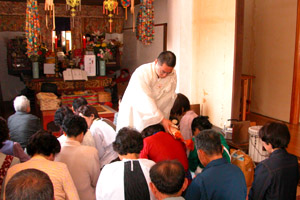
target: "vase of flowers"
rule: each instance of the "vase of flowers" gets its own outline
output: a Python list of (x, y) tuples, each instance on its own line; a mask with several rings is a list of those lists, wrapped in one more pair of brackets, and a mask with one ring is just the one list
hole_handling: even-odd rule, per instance
[(43, 64), (45, 61), (46, 55), (48, 52), (48, 50), (46, 46), (44, 45), (40, 45), (36, 53), (32, 53), (29, 57), (32, 63), (32, 74), (33, 78), (39, 78), (39, 64)]

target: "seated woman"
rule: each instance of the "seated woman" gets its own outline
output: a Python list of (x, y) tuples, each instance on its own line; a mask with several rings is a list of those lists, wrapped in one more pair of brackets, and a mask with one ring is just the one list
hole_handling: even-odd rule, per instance
[(191, 128), (191, 124), (194, 118), (198, 116), (193, 110), (190, 110), (190, 103), (188, 98), (184, 95), (178, 92), (177, 97), (171, 110), (171, 116), (175, 117), (179, 120), (179, 126), (182, 137), (186, 140), (187, 140), (191, 139), (193, 135), (192, 132)]
[(19, 158), (20, 162), (24, 162), (30, 159), (30, 158), (24, 151), (20, 144), (16, 142), (9, 140), (9, 130), (5, 119), (1, 117), (0, 118), (0, 143), (1, 141), (0, 148), (1, 148), (0, 151), (1, 152), (4, 154), (13, 156)]
[[(66, 115), (67, 116), (72, 116), (74, 115), (73, 111), (68, 107), (69, 106), (63, 105), (55, 112), (54, 119), (55, 124), (60, 127), (60, 131), (61, 135), (58, 139), (58, 140), (62, 146), (68, 137), (63, 133), (62, 127), (63, 121)], [(88, 130), (86, 134), (85, 133), (84, 138), (81, 144), (86, 146), (90, 146), (95, 147), (95, 143), (93, 138), (89, 130)]]
[(118, 199), (118, 200), (133, 199), (154, 200), (155, 198), (150, 189), (148, 185), (150, 181), (149, 172), (151, 167), (155, 164), (153, 161), (146, 159), (139, 159), (139, 155), (143, 147), (143, 139), (140, 133), (133, 129), (124, 127), (120, 130), (117, 135), (116, 139), (113, 143), (113, 148), (118, 154), (121, 161), (117, 161), (110, 164), (105, 165), (101, 172), (97, 185), (96, 190), (96, 196), (97, 200)]
[(166, 160), (178, 160), (183, 166), (186, 173), (188, 172), (188, 161), (186, 153), (186, 149), (185, 145), (181, 140), (177, 139), (176, 139), (170, 134), (165, 132), (164, 127), (160, 124), (155, 124), (157, 125), (153, 125), (149, 126), (143, 130), (141, 134), (144, 138), (143, 142), (144, 146), (140, 154), (140, 158), (144, 158), (152, 160), (157, 163), (158, 162)]
[[(197, 116), (192, 122), (191, 128), (193, 132), (193, 140), (195, 145), (195, 139), (194, 137), (199, 134), (201, 134), (200, 132), (203, 130), (210, 129), (212, 128), (212, 124), (209, 122), (208, 117), (209, 116)], [(193, 151), (191, 151), (188, 157), (190, 171), (195, 172), (198, 166), (201, 168), (204, 168), (198, 157), (196, 147), (195, 147)], [(225, 158), (230, 164), (230, 158), (229, 147), (224, 137), (221, 133), (219, 133), (221, 141), (221, 143), (223, 147), (223, 158)]]
[(265, 199), (280, 200), (282, 199), (287, 200), (296, 200), (297, 186), (299, 178), (298, 160), (296, 156), (289, 154), (286, 150), (290, 140), (290, 134), (288, 128), (285, 124), (281, 123), (272, 122), (265, 125), (261, 128), (259, 132), (259, 136), (262, 140), (263, 145), (269, 154), (270, 152), (270, 157), (260, 162), (255, 169), (254, 182), (253, 180), (252, 186), (249, 193), (248, 200), (261, 200)]
[(50, 178), (53, 184), (55, 200), (65, 200), (63, 199), (72, 200), (79, 200), (79, 197), (77, 191), (67, 167), (64, 163), (56, 162), (53, 161), (56, 154), (60, 152), (61, 147), (56, 137), (45, 131), (37, 131), (30, 139), (27, 146), (27, 152), (33, 158), (23, 163), (17, 164), (12, 167), (8, 170), (6, 179), (5, 180), (5, 186), (12, 176), (22, 170), (31, 168), (40, 170), (46, 173)]
[(104, 165), (109, 163), (114, 160), (118, 157), (116, 152), (113, 149), (113, 148), (112, 144), (116, 137), (116, 133), (115, 130), (111, 126), (101, 119), (97, 118), (96, 117), (92, 107), (90, 106), (81, 106), (78, 110), (79, 115), (85, 119), (92, 136), (93, 136), (95, 142), (95, 146), (98, 151), (98, 154), (100, 162), (100, 168), (103, 168)]
[(81, 145), (81, 143), (87, 130), (87, 124), (84, 118), (76, 115), (71, 116), (66, 116), (63, 122), (63, 130), (67, 135), (67, 139), (62, 146), (61, 152), (56, 155), (55, 160), (56, 161), (65, 163), (67, 165), (73, 180), (78, 192), (80, 199), (92, 200), (96, 199), (95, 193), (95, 189), (100, 172), (100, 168), (98, 154), (96, 148), (88, 146)]

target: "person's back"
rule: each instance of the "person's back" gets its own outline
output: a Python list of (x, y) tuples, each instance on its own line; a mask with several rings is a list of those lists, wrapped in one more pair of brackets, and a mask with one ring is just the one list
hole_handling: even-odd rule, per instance
[(91, 200), (96, 199), (95, 193), (95, 189), (100, 172), (100, 167), (98, 155), (96, 148), (88, 146), (81, 145), (84, 135), (87, 130), (87, 125), (85, 119), (79, 116), (73, 115), (75, 116), (66, 116), (63, 122), (62, 126), (63, 130), (67, 135), (67, 139), (62, 146), (61, 152), (57, 154), (54, 161), (62, 162), (67, 165), (73, 180), (78, 192), (80, 199), (87, 199)]
[(270, 157), (266, 159), (259, 163), (255, 169), (254, 181), (253, 181), (251, 189), (250, 188), (248, 199), (251, 200), (263, 200), (267, 199), (278, 200), (284, 199), (285, 200), (292, 200), (296, 199), (297, 188), (299, 177), (298, 161), (297, 157), (293, 155), (288, 153), (285, 148), (288, 146), (290, 140), (290, 136), (288, 128), (285, 124), (277, 123), (273, 122), (265, 125), (261, 128), (259, 132), (259, 136), (262, 140), (263, 145), (266, 150), (270, 153)]
[(14, 102), (14, 106), (16, 113), (15, 113), (8, 118), (8, 126), (10, 133), (10, 137), (12, 141), (17, 142), (21, 145), (23, 149), (26, 148), (29, 138), (35, 133), (39, 130), (41, 129), (41, 125), (40, 120), (39, 118), (31, 114), (29, 114), (30, 110), (30, 103), (28, 99), (24, 96), (19, 96), (15, 98)]
[(178, 160), (184, 167), (185, 171), (189, 170), (188, 169), (188, 160), (187, 158), (185, 145), (181, 141), (176, 139), (171, 135), (168, 133), (161, 131), (162, 132), (155, 133), (155, 134), (144, 139), (144, 147), (142, 151), (141, 150), (140, 158), (145, 158), (155, 161), (153, 162), (157, 162), (165, 160)]
[(238, 200), (245, 199), (247, 194), (247, 189), (244, 175), (240, 169), (236, 166), (232, 164), (227, 162), (222, 156), (222, 147), (220, 138), (218, 133), (211, 129), (201, 131), (195, 138), (198, 156), (201, 162), (205, 167), (200, 174), (198, 174), (189, 187), (186, 193), (185, 198), (188, 200), (207, 200), (205, 199), (223, 200), (227, 199), (234, 200)]
[[(278, 200), (283, 198), (286, 200), (290, 200), (295, 199), (297, 190), (297, 186), (299, 178), (298, 171), (298, 162), (297, 157), (289, 153), (282, 149), (280, 149), (271, 154), (269, 159), (262, 161), (255, 169), (256, 173), (263, 172), (265, 173), (260, 173), (260, 178), (264, 179), (264, 184), (257, 184), (257, 186), (262, 186), (261, 189), (265, 192), (259, 193), (261, 194), (251, 191), (249, 194), (249, 199), (270, 199), (274, 200), (278, 199)], [(255, 183), (253, 183), (252, 187), (256, 187)]]
[(28, 154), (33, 158), (23, 163), (17, 164), (9, 168), (5, 182), (5, 188), (7, 184), (11, 177), (15, 174), (25, 169), (37, 169), (46, 173), (50, 178), (53, 184), (54, 190), (55, 200), (75, 200), (79, 199), (78, 194), (66, 164), (58, 162), (53, 162), (54, 155), (60, 151), (60, 145), (55, 136), (52, 135), (44, 131), (40, 131), (33, 135), (29, 141), (28, 148)]
[[(200, 200), (204, 199), (225, 200), (223, 199), (238, 200), (245, 199), (247, 192), (244, 175), (240, 169), (236, 166), (229, 163), (223, 158), (213, 161), (206, 166), (201, 173), (197, 175), (197, 176), (192, 182), (188, 189), (185, 197), (187, 200), (191, 199)], [(204, 190), (199, 190), (199, 188), (206, 189)]]
[(29, 138), (35, 133), (39, 130), (41, 129), (40, 123), (40, 119), (34, 115), (23, 112), (16, 112), (15, 114), (11, 115), (8, 119), (8, 125), (10, 132), (10, 137), (12, 141), (17, 142), (23, 147), (21, 148), (26, 148)]

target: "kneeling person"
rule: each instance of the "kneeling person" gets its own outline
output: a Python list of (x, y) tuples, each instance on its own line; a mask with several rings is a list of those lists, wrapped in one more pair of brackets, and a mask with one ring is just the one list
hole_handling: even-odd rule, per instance
[(151, 181), (149, 184), (152, 191), (155, 196), (158, 200), (169, 198), (180, 200), (184, 199), (181, 195), (183, 191), (187, 188), (188, 182), (187, 178), (185, 178), (185, 172), (183, 167), (181, 163), (175, 160), (170, 161), (170, 160), (166, 161), (162, 161), (154, 165), (150, 170), (150, 175)]
[(222, 147), (219, 134), (215, 131), (211, 129), (203, 130), (202, 132), (195, 137), (197, 151), (199, 159), (204, 166), (205, 167), (202, 171), (202, 173), (198, 174), (191, 184), (188, 189), (185, 197), (187, 200), (218, 199), (224, 199), (237, 200), (246, 199), (247, 191), (246, 183), (245, 178), (241, 170), (236, 166), (229, 163), (223, 158), (222, 153)]

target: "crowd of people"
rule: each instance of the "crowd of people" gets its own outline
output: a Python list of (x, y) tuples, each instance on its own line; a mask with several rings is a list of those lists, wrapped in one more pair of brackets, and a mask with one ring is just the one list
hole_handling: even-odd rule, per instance
[[(15, 113), (9, 117), (7, 123), (4, 118), (0, 117), (0, 165), (1, 163), (0, 176), (1, 198), (9, 200), (29, 199), (44, 200), (97, 200), (130, 200), (134, 199), (149, 200), (178, 200), (185, 199), (189, 200), (224, 199), (236, 200), (247, 199), (255, 200), (272, 199), (282, 199), (289, 200), (296, 199), (297, 186), (299, 178), (298, 161), (296, 156), (289, 154), (286, 150), (290, 140), (289, 130), (285, 124), (275, 122), (266, 124), (260, 129), (259, 134), (264, 147), (269, 152), (270, 157), (259, 163), (256, 168), (253, 184), (248, 193), (244, 175), (240, 168), (230, 163), (230, 157), (229, 148), (222, 134), (214, 129), (207, 116), (199, 116), (191, 110), (189, 99), (185, 95), (175, 93), (176, 83), (176, 73), (174, 69), (176, 58), (172, 52), (166, 51), (161, 53), (153, 63), (142, 65), (134, 72), (120, 104), (118, 116), (114, 124), (109, 120), (99, 117), (97, 110), (82, 97), (74, 100), (72, 107), (62, 106), (55, 113), (54, 122), (60, 129), (61, 136), (57, 138), (50, 133), (42, 129), (40, 119), (30, 113), (30, 101), (24, 96), (15, 97), (14, 103)], [(178, 119), (175, 125), (170, 119)]]

